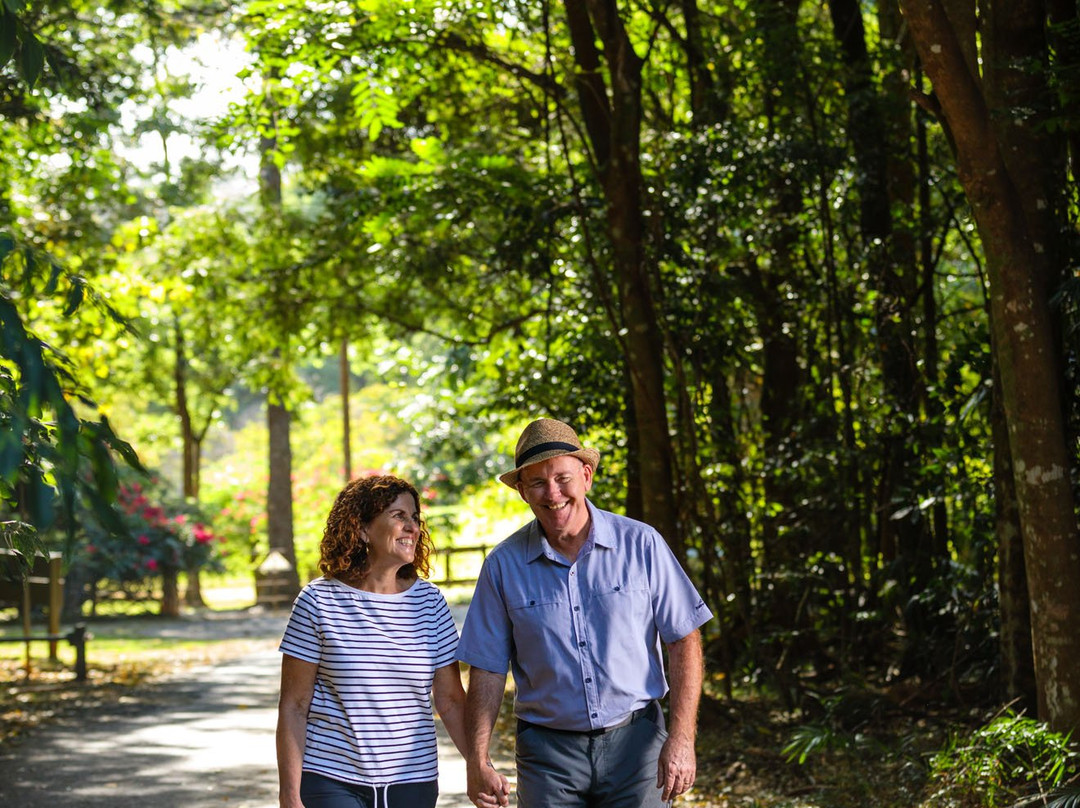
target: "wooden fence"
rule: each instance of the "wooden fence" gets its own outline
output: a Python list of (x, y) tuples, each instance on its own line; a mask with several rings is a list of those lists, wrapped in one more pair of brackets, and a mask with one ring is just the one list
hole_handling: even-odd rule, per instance
[(432, 583), (441, 586), (450, 586), (472, 584), (476, 582), (480, 568), (491, 546), (487, 545), (474, 545), (443, 548), (437, 549), (432, 560)]

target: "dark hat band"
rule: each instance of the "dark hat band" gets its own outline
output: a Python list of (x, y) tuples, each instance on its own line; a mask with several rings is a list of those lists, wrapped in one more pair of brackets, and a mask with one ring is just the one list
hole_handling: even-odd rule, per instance
[(547, 442), (539, 444), (524, 452), (516, 458), (515, 463), (518, 468), (522, 466), (530, 459), (542, 453), (553, 450), (566, 450), (570, 452), (575, 452), (582, 451), (582, 447), (562, 442)]

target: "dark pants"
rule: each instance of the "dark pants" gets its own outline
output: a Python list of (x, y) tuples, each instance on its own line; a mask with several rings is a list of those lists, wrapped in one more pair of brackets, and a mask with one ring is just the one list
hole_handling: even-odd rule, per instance
[(396, 784), (378, 788), (348, 783), (310, 772), (301, 772), (300, 796), (305, 808), (434, 808), (438, 797), (438, 782)]
[(548, 729), (519, 720), (516, 744), (517, 772), (517, 799), (519, 808), (662, 808), (661, 791), (656, 785), (658, 760), (661, 748), (667, 737), (663, 716), (658, 704), (654, 703), (646, 711), (624, 726), (600, 732), (572, 732)]

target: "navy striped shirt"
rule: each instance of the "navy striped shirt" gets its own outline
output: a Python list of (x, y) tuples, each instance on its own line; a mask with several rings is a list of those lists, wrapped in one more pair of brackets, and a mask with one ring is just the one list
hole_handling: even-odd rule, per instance
[(395, 594), (377, 594), (358, 590), (335, 579), (319, 578), (306, 585), (295, 601), (279, 650), (283, 653), (319, 665), (308, 717), (303, 769), (346, 782), (372, 786), (437, 780), (437, 744), (431, 704), (431, 691), (435, 669), (454, 662), (458, 636), (449, 608), (441, 592), (432, 583), (419, 578), (407, 591)]

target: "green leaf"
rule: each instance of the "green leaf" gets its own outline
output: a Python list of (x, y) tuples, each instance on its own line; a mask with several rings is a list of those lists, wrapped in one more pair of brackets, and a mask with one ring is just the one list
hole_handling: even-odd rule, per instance
[(16, 21), (12, 13), (5, 9), (0, 15), (0, 68), (6, 65), (13, 56), (17, 44), (16, 29)]
[(54, 46), (48, 45), (45, 48), (45, 62), (61, 85), (66, 91), (73, 91), (73, 75), (72, 66), (65, 56), (62, 50)]
[(9, 568), (8, 572), (13, 572), (20, 576), (29, 576), (32, 567), (30, 559), (39, 554), (46, 554), (48, 550), (40, 535), (33, 525), (20, 521), (14, 520), (0, 522), (0, 547), (16, 551), (17, 555), (13, 559), (15, 563)]
[(60, 278), (63, 272), (62, 268), (58, 263), (52, 262), (51, 267), (50, 276), (43, 293), (47, 296), (52, 296), (56, 291), (58, 287)]
[(23, 461), (24, 453), (21, 437), (22, 429), (17, 427), (0, 431), (0, 479), (10, 482), (14, 481)]
[(67, 295), (67, 303), (64, 312), (64, 317), (69, 317), (77, 311), (83, 300), (85, 291), (83, 283), (75, 282)]
[(55, 520), (56, 516), (55, 506), (56, 490), (45, 481), (39, 470), (35, 470), (35, 473), (31, 475), (26, 488), (28, 493), (27, 504), (33, 524), (40, 530), (50, 527)]
[(103, 415), (100, 421), (96, 426), (97, 434), (101, 440), (105, 441), (113, 450), (117, 452), (130, 467), (144, 474), (148, 473), (138, 457), (137, 453), (131, 445), (117, 436), (108, 421), (107, 417)]
[(7, 258), (15, 249), (15, 240), (7, 235), (0, 237), (0, 265), (2, 265)]
[(95, 516), (106, 529), (117, 535), (125, 536), (129, 533), (127, 528), (115, 507), (103, 497), (92, 487), (88, 487), (83, 492), (92, 509)]
[(1080, 787), (1072, 786), (1051, 793), (1046, 804), (1048, 808), (1080, 808)]
[(24, 29), (21, 50), (20, 71), (24, 79), (32, 89), (40, 77), (44, 67), (44, 49), (39, 41), (28, 31)]
[(98, 490), (107, 501), (111, 502), (115, 500), (119, 486), (117, 473), (107, 446), (98, 439), (94, 439), (91, 448), (91, 457), (94, 479)]

